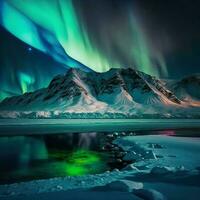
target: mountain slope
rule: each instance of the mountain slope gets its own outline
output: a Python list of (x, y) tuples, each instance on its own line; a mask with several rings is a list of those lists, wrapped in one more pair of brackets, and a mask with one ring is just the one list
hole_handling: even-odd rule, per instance
[(200, 74), (195, 75), (191, 76), (190, 76), (183, 79), (179, 81), (172, 84), (171, 87), (172, 90), (176, 95), (179, 98), (184, 101), (200, 101)]

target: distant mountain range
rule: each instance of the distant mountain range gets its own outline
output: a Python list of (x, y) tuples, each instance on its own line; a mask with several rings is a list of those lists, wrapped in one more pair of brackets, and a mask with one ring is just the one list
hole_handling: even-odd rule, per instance
[(186, 118), (200, 118), (200, 75), (196, 75), (185, 78), (179, 81), (162, 80), (139, 71), (136, 70), (130, 69), (112, 69), (106, 73), (86, 72), (76, 69), (69, 69), (65, 75), (59, 75), (53, 78), (48, 87), (29, 93), (4, 99), (0, 104), (0, 118), (15, 118), (19, 117), (32, 118), (142, 118), (146, 117), (155, 118)]

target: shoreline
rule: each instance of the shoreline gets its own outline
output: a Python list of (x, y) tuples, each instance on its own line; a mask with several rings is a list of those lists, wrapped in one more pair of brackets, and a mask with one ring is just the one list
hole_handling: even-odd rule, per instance
[(101, 132), (124, 131), (140, 131), (151, 130), (153, 131), (167, 129), (189, 129), (193, 128), (196, 129), (200, 128), (200, 119), (74, 119), (15, 119), (8, 119), (10, 120), (0, 119), (0, 136), (7, 136), (30, 135), (55, 134), (60, 134), (82, 132), (82, 133), (87, 132)]

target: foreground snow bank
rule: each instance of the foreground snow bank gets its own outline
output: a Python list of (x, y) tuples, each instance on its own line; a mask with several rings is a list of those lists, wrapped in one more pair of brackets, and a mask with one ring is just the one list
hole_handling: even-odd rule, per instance
[(135, 189), (136, 190), (141, 189), (143, 188), (143, 184), (139, 182), (135, 182), (127, 180), (117, 180), (119, 181), (114, 181), (104, 186), (99, 186), (92, 189), (95, 191), (117, 191), (126, 192), (130, 192)]

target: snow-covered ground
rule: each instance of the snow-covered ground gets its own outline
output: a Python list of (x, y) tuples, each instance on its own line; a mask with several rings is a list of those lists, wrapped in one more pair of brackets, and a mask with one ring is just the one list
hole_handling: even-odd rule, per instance
[(20, 199), (18, 200), (33, 199), (67, 199), (74, 200), (78, 199), (83, 200), (89, 199), (130, 200), (154, 199), (156, 200), (167, 199), (171, 200), (186, 199), (195, 200), (199, 199), (200, 193), (200, 159), (199, 155), (200, 149), (200, 138), (184, 137), (175, 137), (163, 135), (145, 136), (129, 136), (116, 139), (114, 143), (119, 145), (126, 153), (123, 159), (134, 162), (121, 171), (117, 170), (96, 175), (91, 175), (76, 177), (55, 178), (46, 180), (41, 180), (0, 186), (0, 199), (5, 200)]

